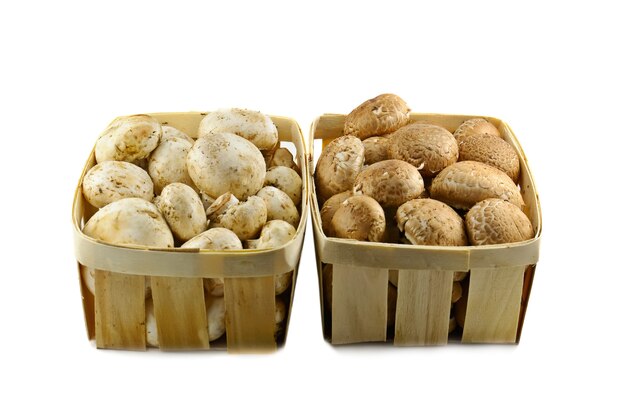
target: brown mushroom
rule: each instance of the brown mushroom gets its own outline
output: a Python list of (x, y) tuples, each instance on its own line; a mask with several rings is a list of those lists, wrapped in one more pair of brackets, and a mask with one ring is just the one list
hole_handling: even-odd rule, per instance
[(364, 148), (360, 139), (354, 136), (348, 136), (338, 137), (328, 144), (323, 150), (317, 163), (315, 171), (315, 180), (316, 190), (319, 198), (323, 201), (338, 193), (351, 189), (357, 176), (362, 169), (364, 158)]
[(361, 139), (365, 139), (372, 136), (378, 136), (392, 132), (405, 125), (409, 122), (409, 116), (410, 110), (406, 103), (399, 96), (392, 94), (383, 94), (366, 101), (350, 112), (346, 117), (344, 125), (344, 134), (349, 135), (353, 135)]
[(364, 165), (371, 165), (377, 162), (389, 159), (389, 151), (390, 137), (373, 136), (362, 141), (364, 148)]
[(478, 134), (482, 134), (487, 133), (499, 137), (501, 136), (499, 130), (491, 123), (487, 120), (482, 118), (474, 118), (465, 121), (455, 130), (454, 135), (455, 139), (460, 143), (470, 136)]
[(466, 137), (459, 145), (459, 161), (469, 160), (478, 161), (497, 168), (506, 173), (513, 181), (517, 183), (520, 169), (520, 164), (518, 155), (514, 148), (508, 143), (501, 138), (490, 134), (482, 134)]
[(442, 127), (434, 125), (413, 123), (406, 126), (396, 131), (390, 136), (389, 153), (390, 158), (395, 159), (403, 160), (417, 167), (423, 177), (434, 177), (439, 172), (457, 161), (458, 157), (458, 145), (453, 135), (448, 131)]
[(406, 162), (399, 160), (387, 160), (375, 163), (364, 170), (356, 177), (353, 190), (354, 194), (362, 194), (370, 196), (380, 203), (381, 207), (397, 207), (405, 202), (418, 197), (424, 191), (424, 182), (417, 168)]
[(331, 225), (335, 232), (335, 237), (353, 239), (363, 241), (380, 242), (384, 240), (386, 225), (384, 211), (378, 202), (374, 199), (366, 195), (356, 195), (345, 200), (337, 210), (331, 222)]
[(510, 243), (528, 240), (532, 238), (534, 234), (533, 228), (531, 223), (527, 216), (516, 206), (506, 201), (495, 198), (489, 198), (478, 203), (472, 207), (466, 215), (465, 221), (469, 238), (472, 245), (481, 245)]
[(322, 230), (326, 236), (333, 236), (334, 232), (332, 231), (331, 222), (334, 215), (337, 210), (345, 200), (354, 195), (351, 190), (348, 190), (332, 196), (327, 200), (325, 202), (320, 210), (320, 215), (322, 223)]
[(431, 199), (415, 199), (405, 203), (399, 207), (396, 214), (397, 224), (400, 231), (404, 231), (406, 237), (412, 244), (417, 245), (458, 246), (468, 245), (463, 220), (452, 208), (442, 202)]
[(446, 203), (454, 208), (468, 210), (476, 203), (488, 198), (498, 198), (508, 201), (521, 208), (524, 203), (519, 188), (506, 174), (498, 169), (480, 162), (470, 161), (461, 161), (448, 167), (438, 174), (433, 181), (430, 192), (432, 198)]

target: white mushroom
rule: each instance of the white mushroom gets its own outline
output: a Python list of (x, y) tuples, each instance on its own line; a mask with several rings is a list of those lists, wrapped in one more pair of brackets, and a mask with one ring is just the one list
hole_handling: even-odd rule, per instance
[(280, 148), (276, 149), (270, 162), (268, 165), (269, 168), (277, 166), (284, 166), (293, 169), (300, 174), (300, 169), (294, 161), (294, 158), (291, 152), (287, 148)]
[[(296, 233), (296, 229), (289, 223), (281, 220), (273, 220), (267, 222), (263, 228), (257, 246), (258, 249), (268, 249), (280, 247), (292, 240)], [(282, 293), (292, 285), (292, 272), (288, 272), (286, 273), (274, 276), (275, 286), (275, 294), (278, 295)]]
[(209, 196), (215, 198), (229, 191), (241, 200), (257, 193), (263, 185), (266, 167), (263, 157), (259, 149), (246, 139), (231, 133), (220, 133), (200, 137), (189, 152), (187, 158), (187, 165), (190, 176), (198, 188)]
[[(247, 200), (230, 206), (217, 215), (213, 215), (212, 210), (213, 204), (209, 209), (210, 214), (209, 228), (220, 227), (224, 227), (234, 232), (240, 240), (247, 240), (256, 238), (266, 222), (268, 218), (268, 211), (265, 203), (263, 199), (257, 196), (250, 196)], [(218, 203), (218, 199), (214, 205)]]
[(158, 146), (149, 156), (147, 170), (154, 183), (156, 195), (160, 194), (162, 189), (169, 184), (179, 182), (190, 186), (195, 189), (196, 187), (189, 175), (186, 162), (187, 156), (193, 145), (193, 141), (190, 142), (181, 137), (171, 136), (167, 138), (162, 138)]
[(265, 177), (264, 186), (273, 186), (283, 191), (292, 199), (293, 203), (297, 206), (300, 204), (302, 196), (302, 180), (296, 171), (290, 168), (283, 166), (276, 166), (268, 169)]
[(173, 138), (178, 139), (182, 139), (188, 142), (192, 145), (194, 144), (194, 140), (189, 136), (185, 133), (178, 129), (171, 126), (166, 125), (162, 125), (162, 131), (161, 142)]
[(159, 342), (157, 325), (154, 310), (154, 305), (151, 296), (145, 300), (145, 320), (146, 342), (147, 346), (152, 347), (159, 348)]
[(220, 338), (226, 332), (225, 323), (225, 302), (223, 297), (218, 297), (208, 296), (206, 300), (207, 316), (208, 325), (209, 341), (214, 341)]
[(153, 188), (153, 183), (151, 179), (145, 171), (132, 163), (120, 161), (104, 161), (92, 167), (86, 174), (83, 180), (82, 187), (82, 191), (85, 198), (90, 204), (97, 208), (100, 208), (110, 203), (123, 198), (134, 197), (138, 197), (148, 201), (152, 201), (154, 195)]
[(233, 109), (221, 109), (208, 113), (202, 120), (199, 127), (198, 137), (202, 137), (209, 134), (222, 133), (232, 133), (242, 137), (248, 140), (261, 150), (272, 149), (278, 141), (278, 132), (270, 117), (259, 112), (245, 109), (231, 108)]
[(201, 233), (207, 229), (207, 220), (205, 210), (198, 194), (188, 185), (181, 183), (172, 183), (163, 188), (161, 195), (155, 198), (155, 204), (164, 216), (174, 235), (177, 239), (184, 242)]
[(300, 220), (300, 216), (296, 207), (293, 201), (286, 193), (275, 187), (271, 186), (265, 186), (256, 194), (265, 202), (267, 209), (267, 220), (269, 221), (278, 219), (286, 221), (295, 227), (297, 227)]
[(98, 163), (108, 160), (126, 161), (131, 162), (140, 160), (146, 158), (157, 146), (162, 133), (161, 126), (157, 120), (147, 115), (132, 115), (117, 118), (111, 122), (107, 128), (97, 140), (95, 148), (95, 156)]

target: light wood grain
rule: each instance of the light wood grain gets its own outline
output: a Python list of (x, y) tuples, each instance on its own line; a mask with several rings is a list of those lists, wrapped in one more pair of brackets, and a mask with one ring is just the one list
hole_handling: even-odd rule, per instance
[(143, 276), (135, 276), (96, 270), (95, 275), (95, 316), (96, 344), (98, 348), (138, 350), (145, 350), (146, 346), (145, 335), (145, 280)]
[(520, 266), (482, 269), (472, 269), (469, 283), (467, 305), (462, 341), (464, 343), (515, 343), (520, 313), (522, 291), (525, 266)]
[(400, 270), (398, 274), (396, 318), (394, 344), (398, 346), (410, 346), (441, 345), (447, 343), (453, 278), (454, 272), (448, 271), (413, 270)]
[(207, 318), (205, 303), (203, 283), (201, 278), (152, 277), (151, 281), (154, 310), (158, 333), (160, 349), (165, 350), (209, 349)]
[(387, 299), (388, 271), (384, 269), (362, 267), (339, 264), (334, 264), (332, 282), (332, 344), (343, 344), (361, 342), (385, 341), (387, 324)]
[(265, 277), (225, 279), (224, 292), (226, 315), (227, 348), (229, 352), (256, 352), (271, 351), (276, 349), (275, 332), (275, 292), (273, 275)]

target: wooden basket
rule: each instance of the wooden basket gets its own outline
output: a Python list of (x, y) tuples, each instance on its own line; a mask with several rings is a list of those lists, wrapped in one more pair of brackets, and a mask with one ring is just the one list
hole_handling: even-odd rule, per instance
[[(345, 344), (365, 342), (392, 342), (396, 346), (437, 345), (459, 340), (464, 343), (518, 343), (538, 258), (541, 229), (541, 213), (535, 185), (524, 154), (514, 134), (507, 124), (495, 118), (485, 117), (497, 127), (504, 139), (514, 147), (520, 157), (521, 169), (519, 182), (526, 212), (534, 227), (535, 235), (532, 240), (511, 244), (475, 247), (440, 247), (362, 242), (328, 237), (323, 233), (313, 177), (315, 164), (310, 155), (308, 177), (311, 193), (311, 209), (319, 280), (322, 323), (325, 338), (333, 344)], [(314, 156), (314, 143), (325, 145), (335, 138), (343, 135), (344, 115), (326, 114), (313, 121), (310, 134), (309, 154)], [(464, 280), (467, 304), (464, 327), (449, 335), (450, 304), (454, 273), (468, 271), (470, 276)], [(452, 133), (463, 121), (477, 116), (428, 114), (410, 114), (413, 121), (426, 120), (444, 127)], [(388, 324), (388, 290), (390, 276), (397, 278), (397, 294), (395, 312), (395, 324)], [(331, 305), (324, 304), (330, 297)], [(327, 283), (332, 277), (332, 286)], [(392, 306), (389, 313), (394, 313)]]
[[(216, 251), (193, 249), (155, 249), (143, 247), (122, 247), (100, 242), (83, 234), (81, 230), (84, 224), (96, 211), (82, 196), (81, 184), (86, 173), (96, 163), (93, 150), (87, 161), (76, 190), (73, 206), (73, 222), (76, 258), (78, 262), (85, 319), (89, 339), (94, 339), (98, 348), (146, 350), (145, 319), (145, 280), (150, 278), (160, 350), (203, 350), (215, 348), (241, 352), (274, 350), (285, 342), (305, 229), (308, 206), (308, 182), (303, 178), (301, 217), (295, 237), (288, 244), (275, 249), (257, 250)], [(226, 313), (226, 336), (215, 342), (209, 343), (205, 298), (202, 278), (224, 277), (224, 297)], [(290, 118), (271, 116), (272, 120), (277, 127), (281, 143), (288, 142), (296, 149), (296, 162), (304, 174), (306, 167), (304, 140), (298, 124)], [(284, 331), (275, 335), (275, 302), (274, 275), (292, 272), (292, 285), (285, 297), (287, 308)], [(163, 124), (175, 127), (192, 137), (196, 137), (200, 121), (206, 113), (165, 113), (149, 114)], [(81, 274), (87, 272), (87, 268), (95, 269), (95, 297), (85, 286)]]

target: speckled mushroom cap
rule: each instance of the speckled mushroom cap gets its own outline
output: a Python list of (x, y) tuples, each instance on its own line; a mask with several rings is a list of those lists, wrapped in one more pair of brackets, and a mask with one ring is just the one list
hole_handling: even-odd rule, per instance
[(469, 119), (464, 122), (455, 130), (454, 135), (455, 139), (460, 143), (466, 138), (473, 135), (487, 133), (493, 135), (497, 137), (501, 137), (499, 130), (491, 123), (487, 120), (482, 118), (472, 118), (474, 119)]
[(178, 182), (187, 184), (193, 188), (197, 189), (188, 173), (187, 164), (187, 156), (189, 151), (193, 145), (193, 140), (188, 140), (183, 137), (170, 136), (168, 132), (168, 137), (162, 137), (158, 146), (149, 156), (147, 170), (154, 184), (155, 191), (157, 195), (161, 193), (162, 189), (169, 184)]
[(335, 213), (344, 201), (353, 195), (352, 191), (348, 190), (335, 195), (326, 200), (320, 210), (320, 215), (322, 223), (322, 228), (325, 235), (330, 236), (334, 234), (332, 230), (331, 223), (333, 217)]
[(248, 140), (258, 148), (262, 150), (272, 149), (278, 141), (278, 132), (270, 117), (260, 112), (251, 110), (235, 108), (221, 109), (208, 113), (201, 121), (199, 127), (198, 137), (216, 133), (232, 133), (242, 137)]
[(466, 215), (465, 220), (469, 239), (472, 245), (481, 245), (510, 243), (528, 240), (532, 238), (534, 234), (533, 228), (531, 223), (527, 216), (517, 207), (509, 202), (494, 198), (489, 198), (478, 203), (472, 207)]
[(433, 177), (446, 167), (456, 162), (458, 158), (458, 145), (455, 139), (451, 133), (442, 127), (433, 125), (413, 123), (406, 126), (396, 131), (390, 136), (389, 153), (390, 158), (403, 160), (417, 167), (423, 177)]
[(98, 163), (108, 160), (135, 162), (147, 157), (157, 146), (162, 134), (161, 125), (157, 120), (147, 115), (133, 115), (119, 117), (113, 120), (97, 140), (95, 147), (95, 156)]
[(184, 242), (203, 232), (207, 229), (207, 219), (203, 204), (198, 194), (189, 186), (182, 183), (171, 183), (162, 190), (161, 195), (155, 198), (154, 203), (162, 214), (167, 222), (172, 232), (177, 239)]
[(352, 135), (364, 139), (373, 136), (378, 136), (392, 132), (405, 125), (409, 122), (409, 116), (410, 110), (406, 103), (399, 96), (392, 94), (383, 94), (366, 101), (350, 112), (346, 117), (344, 125), (344, 135)]
[(461, 161), (448, 167), (438, 174), (433, 181), (430, 191), (431, 198), (444, 202), (454, 208), (468, 210), (476, 203), (488, 198), (498, 198), (508, 201), (521, 208), (524, 204), (519, 188), (506, 174), (498, 169), (480, 162), (470, 161)]
[(377, 162), (389, 159), (389, 147), (390, 141), (389, 137), (375, 136), (363, 140), (364, 152), (364, 165), (371, 165)]
[(234, 232), (240, 240), (246, 240), (256, 238), (259, 234), (268, 217), (268, 213), (266, 205), (263, 199), (257, 196), (250, 196), (247, 200), (231, 205), (232, 202), (226, 205), (228, 208), (218, 215), (212, 215), (212, 219), (209, 222), (209, 228), (221, 227), (226, 228)]
[(317, 195), (323, 201), (338, 193), (351, 189), (357, 176), (362, 168), (364, 160), (364, 147), (359, 137), (347, 135), (335, 139), (328, 144), (323, 150), (317, 163), (315, 173), (315, 182)]
[(265, 176), (264, 186), (273, 186), (281, 190), (287, 194), (296, 206), (300, 205), (302, 194), (302, 180), (296, 171), (291, 168), (284, 166), (275, 166), (268, 169)]
[(459, 246), (467, 245), (467, 239), (463, 219), (451, 208), (442, 202), (431, 199), (415, 199), (405, 203), (399, 207), (396, 213), (396, 217), (398, 228), (405, 233), (406, 238), (414, 245)]
[(518, 155), (514, 148), (500, 137), (485, 133), (484, 134), (469, 136), (459, 143), (459, 161), (469, 160), (478, 161), (497, 168), (506, 173), (513, 181), (517, 183), (520, 170), (520, 164)]
[(100, 208), (110, 203), (123, 198), (132, 197), (138, 197), (151, 202), (154, 196), (153, 183), (147, 172), (139, 167), (129, 162), (117, 161), (105, 161), (95, 165), (88, 171), (83, 179), (82, 186), (82, 191), (85, 198), (89, 203), (95, 207)]
[(182, 139), (193, 145), (195, 141), (189, 136), (185, 133), (178, 129), (171, 126), (163, 125), (161, 126), (162, 132), (160, 143), (173, 138), (178, 139)]
[(235, 233), (228, 229), (219, 227), (217, 228), (212, 228), (199, 234), (186, 242), (180, 247), (185, 248), (193, 248), (215, 250), (243, 250), (241, 242)]
[(352, 239), (363, 241), (380, 242), (384, 240), (386, 225), (384, 211), (378, 202), (374, 199), (365, 195), (357, 195), (349, 198), (341, 204), (335, 213), (331, 223), (336, 237)]
[(417, 168), (406, 162), (399, 160), (386, 160), (374, 164), (363, 170), (357, 177), (354, 184), (353, 190), (355, 194), (362, 194), (370, 196), (376, 200), (383, 208), (393, 207), (397, 207), (405, 202), (418, 197), (424, 190), (424, 182)]

